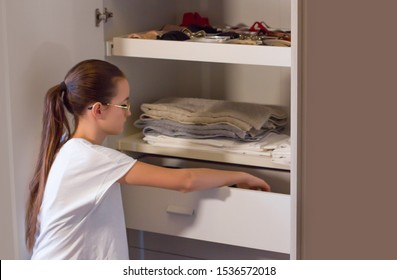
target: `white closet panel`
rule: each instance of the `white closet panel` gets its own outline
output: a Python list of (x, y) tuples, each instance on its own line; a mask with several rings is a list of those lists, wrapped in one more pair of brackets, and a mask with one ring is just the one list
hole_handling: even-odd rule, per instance
[(42, 117), (44, 96), (48, 89), (54, 85), (61, 82), (67, 72), (73, 65), (82, 60), (92, 58), (104, 59), (104, 43), (103, 28), (95, 27), (94, 14), (96, 7), (102, 10), (103, 0), (26, 0), (10, 1), (2, 0), (0, 4), (2, 5), (0, 41), (4, 48), (2, 55), (6, 55), (8, 61), (2, 66), (7, 74), (4, 78), (8, 79), (5, 94), (8, 101), (4, 106), (8, 106), (9, 129), (6, 133), (9, 141), (10, 170), (11, 178), (10, 183), (1, 186), (10, 189), (14, 236), (15, 241), (3, 239), (14, 245), (15, 258), (25, 259), (29, 257), (24, 240), (24, 225), (27, 190), (37, 158), (42, 125)]

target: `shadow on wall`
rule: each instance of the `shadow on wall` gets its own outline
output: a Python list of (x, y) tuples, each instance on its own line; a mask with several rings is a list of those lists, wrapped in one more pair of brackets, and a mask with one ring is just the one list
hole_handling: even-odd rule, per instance
[(40, 144), (42, 124), (44, 97), (49, 88), (62, 81), (68, 69), (64, 65), (70, 67), (77, 62), (72, 61), (70, 53), (64, 46), (58, 44), (44, 43), (30, 56), (32, 59), (29, 63), (21, 64), (26, 69), (20, 69), (20, 74), (16, 75), (21, 81), (20, 83), (16, 82), (15, 88), (11, 88), (12, 126), (12, 136), (14, 148), (14, 166), (18, 168), (15, 172), (15, 186), (20, 186), (15, 188), (17, 201), (16, 202), (17, 216), (18, 227), (19, 231), (18, 236), (20, 247), (20, 257), (24, 259), (31, 257), (24, 246), (24, 234), (25, 206), (28, 194), (28, 185), (34, 170), (33, 169), (36, 163)]

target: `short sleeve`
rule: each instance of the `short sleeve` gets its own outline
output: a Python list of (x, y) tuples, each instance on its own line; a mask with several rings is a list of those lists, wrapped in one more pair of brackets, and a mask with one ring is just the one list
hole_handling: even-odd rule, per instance
[(98, 185), (98, 189), (97, 193), (96, 202), (98, 203), (109, 188), (112, 186), (131, 169), (137, 160), (119, 151), (112, 149), (100, 146), (95, 146), (95, 150), (99, 155), (100, 161), (99, 159), (98, 169), (101, 169), (101, 175), (102, 180)]
[(91, 211), (93, 206), (99, 202), (110, 187), (115, 183), (132, 168), (136, 161), (135, 159), (119, 151), (105, 147), (93, 144), (83, 139), (71, 139), (62, 147), (51, 168), (46, 188), (47, 201), (52, 200), (61, 200), (58, 204), (70, 211), (78, 211), (84, 213)]

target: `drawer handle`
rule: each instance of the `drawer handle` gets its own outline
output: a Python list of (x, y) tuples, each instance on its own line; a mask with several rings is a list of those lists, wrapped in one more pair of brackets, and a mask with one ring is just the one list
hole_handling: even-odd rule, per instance
[(194, 214), (194, 209), (186, 207), (174, 205), (169, 205), (166, 210), (167, 213), (174, 214), (184, 215), (189, 216), (193, 216)]

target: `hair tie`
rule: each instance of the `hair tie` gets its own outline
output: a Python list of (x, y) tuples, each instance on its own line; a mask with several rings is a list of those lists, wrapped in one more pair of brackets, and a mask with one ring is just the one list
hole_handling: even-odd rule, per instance
[(63, 80), (60, 84), (61, 90), (63, 92), (67, 92), (67, 87), (64, 81)]
[(64, 81), (63, 80), (60, 84), (61, 90), (61, 99), (64, 105), (69, 112), (73, 114), (73, 112), (68, 101), (66, 96), (67, 94), (67, 87)]

